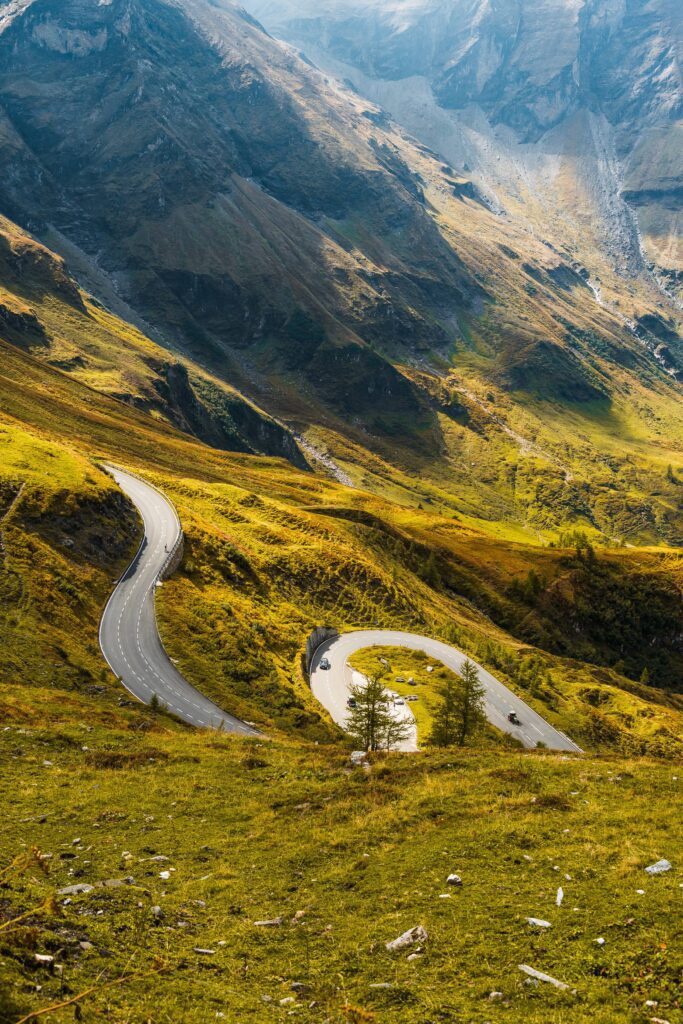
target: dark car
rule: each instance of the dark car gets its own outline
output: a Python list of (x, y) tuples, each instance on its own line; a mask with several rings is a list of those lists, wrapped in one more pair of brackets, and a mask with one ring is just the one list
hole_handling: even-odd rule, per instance
[(347, 706), (351, 709), (355, 708), (357, 707), (357, 703), (356, 698), (355, 698), (351, 696), (347, 700)]
[(320, 663), (319, 667), (323, 670), (327, 670), (331, 669), (331, 663), (327, 657), (323, 657)]
[(508, 721), (512, 724), (517, 725), (521, 724), (516, 712), (512, 711), (508, 714)]

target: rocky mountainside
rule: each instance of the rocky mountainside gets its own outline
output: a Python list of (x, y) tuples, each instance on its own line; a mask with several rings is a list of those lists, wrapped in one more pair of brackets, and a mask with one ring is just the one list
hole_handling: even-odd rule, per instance
[(107, 312), (99, 303), (79, 290), (60, 258), (0, 216), (0, 341), (9, 343), (128, 406), (142, 411), (218, 449), (283, 457), (303, 469), (307, 464), (291, 433), (225, 383), (205, 373), (190, 361), (177, 359), (127, 323)]
[[(444, 56), (448, 24), (432, 22), (431, 43), (410, 43), (432, 6), (395, 6), (389, 42), (381, 6), (352, 55), (335, 44), (335, 8), (321, 8), (329, 50), (357, 59), (355, 92), (315, 66), (228, 0), (14, 0), (0, 4), (0, 211), (64, 258), (82, 290), (171, 352), (168, 364), (190, 365), (199, 375), (191, 388), (202, 406), (212, 404), (200, 381), (217, 378), (292, 429), (316, 464), (340, 478), (416, 504), (428, 499), (485, 519), (519, 519), (530, 530), (578, 522), (615, 536), (676, 539), (679, 513), (675, 481), (662, 485), (668, 464), (679, 465), (681, 348), (675, 308), (664, 303), (660, 285), (638, 263), (612, 258), (604, 239), (620, 240), (604, 232), (569, 156), (547, 140), (571, 117), (593, 125), (605, 168), (618, 167), (608, 134), (595, 127), (604, 115), (564, 105), (554, 129), (539, 92), (528, 96), (524, 125), (503, 127), (504, 105), (495, 99), (466, 107), (476, 131), (451, 120), (466, 115), (440, 105), (459, 80), (484, 84), (486, 67), (502, 66), (495, 47), (472, 76)], [(602, 189), (600, 202), (626, 239), (638, 236), (622, 197)], [(387, 115), (392, 99), (421, 116), (421, 143)], [(395, 79), (398, 44), (419, 49), (430, 64), (411, 67), (411, 79)], [(160, 384), (169, 408), (186, 392), (186, 381), (162, 368)], [(516, 61), (538, 49), (521, 33)], [(370, 64), (372, 38), (380, 45), (386, 67)], [(529, 92), (529, 68), (521, 65), (512, 77)], [(96, 385), (113, 390), (100, 364)], [(541, 510), (549, 493), (554, 504), (548, 519)], [(67, 372), (90, 372), (62, 358)], [(54, 358), (35, 338), (32, 351)]]
[(521, 187), (542, 194), (544, 177), (549, 175), (552, 190), (542, 197), (549, 210), (560, 201), (569, 220), (577, 188), (601, 224), (602, 244), (617, 265), (635, 274), (650, 266), (666, 293), (679, 295), (682, 278), (681, 219), (683, 132), (683, 91), (682, 86), (683, 16), (676, 0), (508, 0), (492, 5), (482, 0), (382, 0), (369, 6), (354, 0), (251, 0), (249, 6), (266, 24), (348, 78), (457, 166), (466, 167), (495, 200), (508, 210)]
[[(389, 402), (410, 389), (388, 364), (381, 365), (362, 344), (445, 345), (459, 311), (467, 309), (480, 291), (425, 209), (417, 179), (394, 151), (383, 147), (362, 110), (325, 88), (321, 77), (273, 41), (238, 8), (195, 0), (120, 0), (98, 5), (77, 0), (37, 0), (5, 6), (0, 39), (0, 87), (4, 212), (68, 254), (97, 287), (104, 273), (120, 296), (175, 343), (221, 367), (227, 352), (266, 344), (269, 356), (290, 369), (307, 367), (313, 385), (324, 389), (330, 362), (361, 361)], [(319, 349), (339, 346), (347, 352), (316, 358)], [(355, 397), (362, 417), (363, 398)]]

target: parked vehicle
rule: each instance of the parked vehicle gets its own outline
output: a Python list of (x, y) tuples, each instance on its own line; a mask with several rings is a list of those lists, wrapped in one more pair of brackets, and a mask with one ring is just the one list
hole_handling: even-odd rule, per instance
[(351, 709), (356, 708), (357, 706), (357, 699), (351, 696), (347, 700), (347, 706)]
[(394, 705), (397, 706), (404, 706), (405, 704), (405, 699), (402, 697), (398, 696), (394, 698)]

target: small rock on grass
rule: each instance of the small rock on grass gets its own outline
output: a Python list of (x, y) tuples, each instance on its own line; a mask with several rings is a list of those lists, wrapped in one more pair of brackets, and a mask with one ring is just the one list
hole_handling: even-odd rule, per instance
[(529, 924), (535, 927), (544, 928), (548, 928), (552, 927), (551, 923), (542, 919), (538, 919), (533, 917), (529, 917), (525, 919)]
[(213, 949), (197, 947), (194, 947), (194, 952), (201, 955), (215, 955), (216, 951)]
[(462, 886), (462, 879), (458, 874), (452, 873), (447, 878), (447, 884), (454, 886)]
[(667, 859), (662, 859), (657, 862), (645, 868), (646, 874), (655, 875), (667, 872), (672, 869), (672, 865)]
[(428, 938), (428, 934), (422, 925), (418, 925), (408, 930), (395, 939), (385, 944), (386, 949), (391, 952), (399, 951), (412, 945), (418, 943), (426, 942)]
[(265, 920), (255, 921), (254, 924), (255, 927), (278, 927), (282, 924), (283, 918), (278, 916), (277, 918), (270, 920)]
[(95, 888), (92, 884), (84, 883), (78, 883), (58, 890), (57, 894), (61, 896), (68, 896), (77, 895), (90, 892)]
[(535, 969), (525, 964), (518, 965), (520, 970), (532, 979), (550, 984), (559, 989), (564, 990), (569, 990), (569, 985), (556, 979), (549, 975)]

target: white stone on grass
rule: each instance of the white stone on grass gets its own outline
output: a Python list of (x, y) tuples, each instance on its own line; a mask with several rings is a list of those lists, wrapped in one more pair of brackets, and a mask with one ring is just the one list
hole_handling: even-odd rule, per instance
[(671, 863), (666, 859), (662, 859), (657, 862), (645, 868), (646, 873), (653, 875), (664, 873), (669, 871), (672, 867)]
[(426, 942), (428, 938), (428, 934), (422, 925), (418, 925), (405, 932), (395, 939), (385, 944), (386, 949), (391, 952), (396, 952), (415, 944), (418, 943)]
[(549, 975), (535, 969), (525, 964), (521, 964), (517, 967), (530, 978), (536, 981), (541, 981), (550, 984), (559, 989), (564, 990), (569, 990), (569, 985), (556, 979)]

